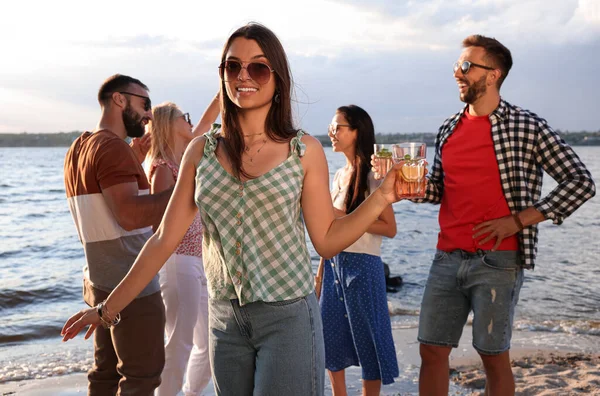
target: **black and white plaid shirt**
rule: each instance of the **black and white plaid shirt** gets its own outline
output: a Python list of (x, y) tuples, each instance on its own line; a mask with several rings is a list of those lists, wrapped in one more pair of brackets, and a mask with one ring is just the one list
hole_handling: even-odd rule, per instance
[[(546, 122), (535, 114), (501, 100), (499, 106), (490, 114), (491, 132), (503, 190), (511, 213), (516, 214), (532, 206), (556, 224), (560, 224), (586, 201), (595, 195), (595, 185), (589, 172), (573, 150)], [(417, 201), (440, 204), (444, 189), (444, 174), (441, 161), (442, 147), (455, 128), (468, 106), (465, 106), (460, 112), (447, 119), (439, 129), (435, 145), (435, 156), (431, 169), (425, 197)], [(537, 224), (524, 228), (518, 235), (522, 266), (533, 270), (537, 251)], [(541, 198), (543, 170), (559, 183), (547, 196)]]

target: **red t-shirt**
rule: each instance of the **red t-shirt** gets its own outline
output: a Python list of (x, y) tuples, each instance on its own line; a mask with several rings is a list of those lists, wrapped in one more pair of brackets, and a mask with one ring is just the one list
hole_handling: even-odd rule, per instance
[[(459, 121), (454, 131), (445, 142), (442, 149), (442, 166), (444, 173), (444, 190), (439, 215), (440, 230), (437, 248), (447, 252), (460, 249), (474, 253), (477, 249), (490, 250), (496, 242), (495, 238), (483, 245), (476, 243), (488, 235), (473, 239), (473, 227), (482, 222), (507, 216), (511, 214), (502, 189), (498, 165), (491, 135), (491, 125), (488, 116), (471, 116), (467, 110)], [(518, 238), (514, 235), (503, 240), (497, 250), (518, 250)]]

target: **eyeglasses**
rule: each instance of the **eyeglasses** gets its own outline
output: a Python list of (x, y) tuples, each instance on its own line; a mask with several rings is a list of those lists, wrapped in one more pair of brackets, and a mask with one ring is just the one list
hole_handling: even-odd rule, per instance
[(150, 111), (152, 107), (151, 105), (151, 101), (149, 97), (132, 93), (128, 92), (118, 92), (121, 94), (125, 94), (134, 96), (145, 99), (144, 104), (144, 108), (143, 106), (144, 111)]
[(247, 72), (251, 79), (261, 85), (268, 83), (271, 75), (275, 70), (265, 63), (257, 62), (249, 62), (244, 67), (241, 61), (229, 60), (224, 62), (219, 66), (220, 76), (225, 82), (235, 81), (239, 76), (242, 69), (246, 69)]
[(328, 133), (334, 136), (338, 133), (338, 128), (341, 127), (351, 127), (351, 125), (347, 124), (341, 124), (333, 123), (328, 126)]
[(189, 113), (185, 113), (181, 115), (188, 124), (192, 125), (191, 118)]
[(482, 68), (488, 70), (495, 70), (495, 68), (482, 65), (467, 61), (463, 61), (462, 63), (456, 62), (453, 66), (453, 70), (454, 74), (460, 67), (462, 74), (466, 75), (469, 71), (472, 66)]

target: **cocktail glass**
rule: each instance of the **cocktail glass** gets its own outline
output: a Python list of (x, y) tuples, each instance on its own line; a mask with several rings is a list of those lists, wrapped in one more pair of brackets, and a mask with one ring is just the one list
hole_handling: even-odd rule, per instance
[(375, 170), (375, 179), (380, 179), (384, 177), (393, 166), (393, 162), (392, 145), (386, 144), (374, 144), (374, 153), (377, 160)]
[(423, 183), (426, 171), (426, 144), (421, 142), (411, 142), (407, 143), (396, 144), (392, 146), (393, 161), (396, 163), (403, 163), (398, 172), (395, 185), (397, 196), (401, 198), (420, 198), (424, 197), (425, 191), (425, 183)]

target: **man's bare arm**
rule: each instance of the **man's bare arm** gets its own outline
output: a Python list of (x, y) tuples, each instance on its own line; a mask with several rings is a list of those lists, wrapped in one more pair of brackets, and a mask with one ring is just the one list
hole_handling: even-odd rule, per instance
[(128, 231), (139, 228), (150, 226), (154, 224), (159, 224), (161, 220), (173, 190), (173, 187), (158, 194), (144, 195), (138, 195), (138, 186), (136, 182), (118, 184), (102, 190), (102, 194), (120, 226), (124, 229)]

